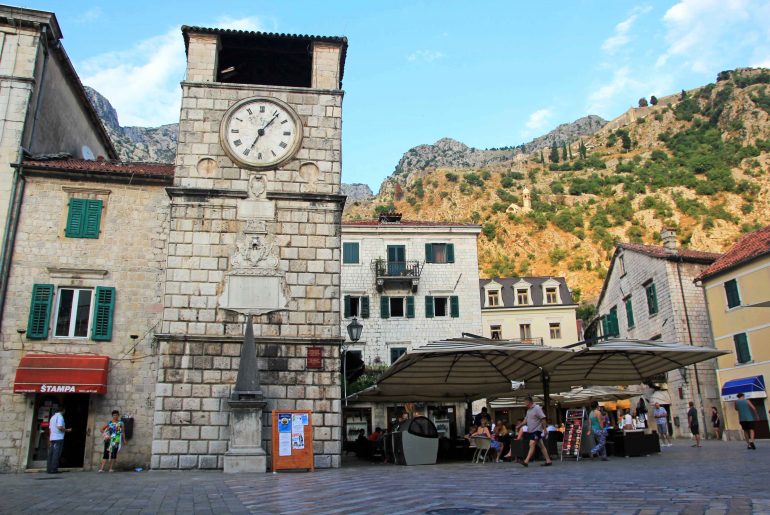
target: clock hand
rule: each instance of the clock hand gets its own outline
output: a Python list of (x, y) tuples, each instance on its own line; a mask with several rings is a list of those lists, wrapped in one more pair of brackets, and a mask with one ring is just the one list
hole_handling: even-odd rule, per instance
[(254, 148), (260, 137), (264, 135), (265, 131), (265, 129), (275, 121), (279, 115), (277, 114), (260, 129), (257, 132), (257, 136), (251, 146), (252, 150)]
[(277, 113), (261, 130), (264, 134), (264, 130), (269, 126), (276, 120), (279, 115)]

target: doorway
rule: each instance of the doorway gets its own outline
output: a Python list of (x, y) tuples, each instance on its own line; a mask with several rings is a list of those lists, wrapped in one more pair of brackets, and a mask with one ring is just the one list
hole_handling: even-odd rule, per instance
[(760, 439), (766, 439), (770, 438), (770, 428), (768, 425), (768, 413), (765, 406), (764, 399), (759, 398), (757, 399), (750, 399), (750, 401), (754, 406), (758, 412), (759, 418), (755, 425), (755, 438)]
[(390, 276), (399, 276), (403, 275), (406, 269), (405, 250), (405, 245), (387, 245), (387, 252), (388, 274)]
[(90, 394), (37, 394), (35, 400), (28, 460), (28, 468), (46, 468), (49, 439), (49, 423), (50, 419), (62, 405), (66, 410), (64, 416), (66, 427), (72, 429), (71, 433), (66, 433), (60, 464), (60, 468), (80, 468), (84, 467)]

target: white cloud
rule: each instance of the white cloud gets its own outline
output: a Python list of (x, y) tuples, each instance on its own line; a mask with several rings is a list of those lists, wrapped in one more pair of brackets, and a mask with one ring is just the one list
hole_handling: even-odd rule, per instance
[[(163, 34), (146, 39), (125, 50), (97, 55), (87, 60), (80, 65), (82, 82), (98, 91), (110, 101), (117, 111), (122, 126), (155, 126), (177, 122), (180, 110), (181, 94), (179, 83), (184, 79), (186, 64), (183, 40), (179, 27), (175, 27)], [(216, 21), (215, 26), (240, 30), (260, 30), (260, 24), (257, 18), (233, 18), (225, 16)]]
[(603, 43), (601, 48), (603, 51), (611, 54), (627, 44), (630, 40), (629, 33), (639, 16), (651, 11), (651, 6), (641, 6), (634, 9), (628, 18), (618, 23), (615, 27), (613, 35), (606, 39)]
[(596, 89), (588, 96), (586, 109), (589, 114), (597, 114), (604, 117), (613, 117), (618, 115), (617, 109), (622, 102), (627, 108), (636, 107), (637, 99), (651, 95), (662, 96), (672, 92), (674, 87), (674, 79), (671, 75), (664, 73), (649, 74), (638, 71), (634, 72), (631, 67), (626, 65), (616, 69), (610, 80)]
[(412, 62), (416, 61), (431, 62), (446, 57), (443, 53), (439, 51), (427, 50), (417, 50), (408, 56), (407, 59)]
[[(683, 60), (685, 66), (698, 73), (712, 72), (717, 61), (730, 51), (730, 47), (750, 39), (755, 31), (762, 30), (761, 26), (767, 23), (767, 19), (757, 16), (757, 11), (762, 9), (762, 4), (756, 0), (682, 0), (668, 9), (663, 17), (663, 22), (666, 27), (666, 36), (667, 50), (657, 58), (656, 67), (663, 67), (674, 57)], [(726, 36), (731, 41), (727, 45)]]
[(553, 113), (551, 108), (542, 108), (530, 114), (525, 124), (526, 128), (532, 131), (544, 130), (552, 117)]
[(97, 20), (102, 17), (103, 12), (101, 8), (97, 6), (83, 12), (79, 15), (75, 17), (74, 22), (80, 24), (84, 24), (92, 22)]

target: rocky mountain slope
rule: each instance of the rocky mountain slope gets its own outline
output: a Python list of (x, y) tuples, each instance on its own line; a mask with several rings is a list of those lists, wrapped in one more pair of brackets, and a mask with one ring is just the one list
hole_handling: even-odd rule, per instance
[(372, 191), (368, 185), (359, 183), (344, 184), (344, 182), (341, 186), (341, 193), (348, 196), (347, 202), (350, 202), (370, 199), (374, 196)]
[[(502, 159), (472, 161), (460, 144), (445, 142), (436, 148), (452, 150), (444, 161), (406, 154), (395, 174), (384, 181), (377, 198), (352, 203), (346, 208), (345, 219), (371, 218), (381, 211), (392, 209), (402, 212), (405, 219), (444, 220), (479, 223), (483, 230), (478, 242), (481, 275), (563, 275), (585, 300), (597, 297), (616, 242), (624, 241), (658, 244), (662, 227), (676, 227), (681, 245), (703, 250), (724, 251), (742, 234), (767, 224), (770, 217), (770, 70), (741, 69), (720, 74), (716, 83), (657, 99), (655, 105), (631, 109), (595, 132), (570, 144), (565, 152), (535, 151)], [(521, 210), (523, 188), (531, 190), (532, 211)]]

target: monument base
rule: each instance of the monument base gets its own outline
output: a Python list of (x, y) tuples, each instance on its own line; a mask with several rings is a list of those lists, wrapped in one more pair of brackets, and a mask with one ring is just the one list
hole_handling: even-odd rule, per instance
[(255, 449), (232, 449), (227, 451), (224, 456), (224, 473), (232, 474), (241, 473), (265, 473), (267, 469), (267, 457), (265, 451), (260, 448)]

